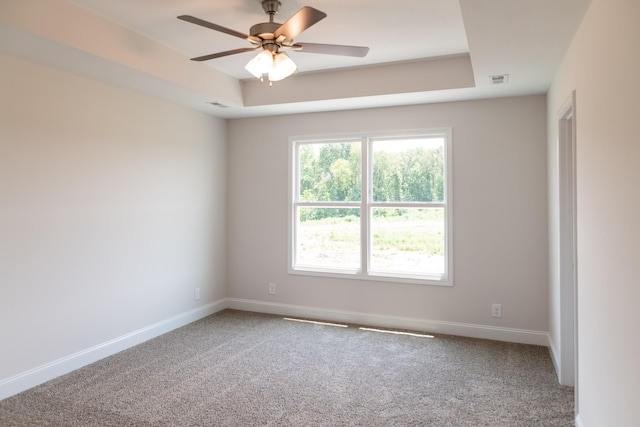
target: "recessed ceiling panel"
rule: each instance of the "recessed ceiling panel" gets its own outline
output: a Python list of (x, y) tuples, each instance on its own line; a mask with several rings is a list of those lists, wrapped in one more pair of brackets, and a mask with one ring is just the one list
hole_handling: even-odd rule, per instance
[[(311, 0), (281, 0), (282, 6), (274, 21), (282, 23), (304, 6), (310, 6), (327, 13), (327, 17), (305, 31), (296, 41), (314, 43), (341, 44), (371, 47), (369, 53), (365, 58), (357, 58), (291, 51), (290, 56), (296, 62), (299, 72), (305, 72), (428, 58), (469, 52), (458, 0), (404, 0), (398, 3), (385, 0)], [(178, 20), (177, 15), (192, 15), (228, 28), (247, 33), (252, 25), (268, 21), (268, 16), (263, 12), (260, 0), (227, 0), (223, 1), (205, 0), (162, 1), (154, 0), (70, 0), (78, 5), (185, 54), (186, 59), (207, 54), (251, 46), (241, 39)], [(207, 65), (240, 79), (253, 78), (243, 67), (255, 54), (250, 52), (207, 61)]]

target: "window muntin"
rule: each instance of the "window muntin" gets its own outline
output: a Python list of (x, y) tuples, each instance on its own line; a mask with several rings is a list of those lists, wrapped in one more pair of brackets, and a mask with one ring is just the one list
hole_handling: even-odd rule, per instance
[(291, 138), (291, 192), (289, 262), (289, 273), (446, 285), (452, 285), (451, 262), (451, 186), (450, 129), (400, 134), (372, 135), (344, 138)]

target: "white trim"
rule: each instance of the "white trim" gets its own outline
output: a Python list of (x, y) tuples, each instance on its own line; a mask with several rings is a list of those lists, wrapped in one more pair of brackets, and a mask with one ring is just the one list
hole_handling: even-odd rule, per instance
[(0, 380), (0, 400), (4, 399), (92, 363), (166, 333), (227, 308), (227, 300), (223, 299), (174, 316), (164, 320), (86, 349), (42, 365), (5, 379)]
[(550, 354), (554, 367), (556, 373), (559, 379), (560, 366), (559, 364), (560, 362), (560, 357), (557, 349), (554, 344), (554, 342), (550, 334), (548, 334), (548, 345)]
[(575, 418), (575, 426), (578, 427), (584, 427), (584, 423), (583, 423), (581, 418), (579, 414), (577, 414)]
[(313, 307), (275, 303), (253, 300), (229, 298), (227, 307), (232, 309), (297, 317), (315, 318), (328, 321), (352, 323), (362, 325), (414, 330), (435, 333), (526, 344), (548, 346), (549, 340), (547, 332), (498, 327), (433, 320), (402, 317)]

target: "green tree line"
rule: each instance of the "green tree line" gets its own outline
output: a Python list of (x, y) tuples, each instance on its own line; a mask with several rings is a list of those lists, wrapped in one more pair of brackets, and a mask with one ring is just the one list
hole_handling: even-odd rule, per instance
[[(443, 148), (430, 149), (416, 147), (402, 151), (393, 151), (375, 150), (373, 158), (373, 200), (379, 202), (427, 202), (444, 200), (443, 161)], [(300, 146), (299, 160), (300, 170), (300, 195), (302, 201), (360, 201), (362, 196), (361, 191), (361, 154), (360, 143), (345, 143), (305, 144)], [(358, 215), (358, 209), (306, 209), (302, 220), (317, 219), (333, 216)]]

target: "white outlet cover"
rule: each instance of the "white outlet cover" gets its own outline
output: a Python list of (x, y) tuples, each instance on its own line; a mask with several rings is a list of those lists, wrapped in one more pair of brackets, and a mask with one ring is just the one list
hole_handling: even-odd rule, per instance
[(501, 304), (492, 304), (492, 317), (494, 317), (498, 318), (502, 317), (502, 309)]

